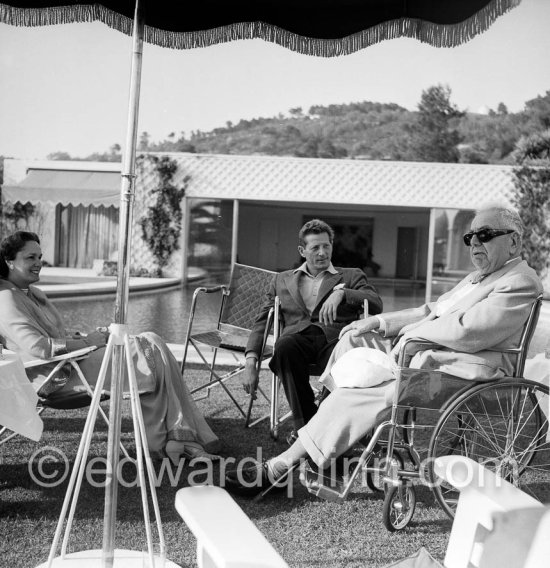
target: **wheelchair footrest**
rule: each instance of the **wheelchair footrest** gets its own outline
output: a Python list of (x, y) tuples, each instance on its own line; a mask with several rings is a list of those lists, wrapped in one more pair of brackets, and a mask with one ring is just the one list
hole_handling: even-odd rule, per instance
[(342, 501), (346, 498), (348, 486), (344, 477), (331, 476), (313, 468), (306, 462), (300, 467), (300, 473), (299, 477), (300, 481), (310, 493), (320, 498), (330, 501)]

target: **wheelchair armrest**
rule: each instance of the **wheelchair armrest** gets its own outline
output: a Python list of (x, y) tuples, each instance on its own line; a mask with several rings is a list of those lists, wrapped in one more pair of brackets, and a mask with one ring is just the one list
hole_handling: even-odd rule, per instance
[(30, 368), (56, 362), (67, 361), (83, 358), (93, 351), (94, 351), (98, 348), (95, 346), (90, 346), (55, 356), (49, 359), (39, 359), (31, 361), (25, 362), (24, 365), (25, 368)]
[(500, 349), (488, 348), (485, 350), (489, 351), (501, 353), (517, 354), (516, 355), (521, 353), (522, 349), (518, 347), (516, 348), (506, 348)]
[(416, 345), (424, 347), (425, 349), (443, 347), (442, 345), (435, 342), (420, 339), (416, 338), (407, 338), (403, 343), (400, 350), (398, 360), (398, 367), (404, 367), (404, 360), (407, 350), (410, 345)]
[[(404, 342), (400, 351), (400, 358), (405, 355), (407, 348), (410, 344), (419, 345), (426, 349), (433, 348), (444, 348), (444, 346), (435, 342), (413, 338), (409, 338)], [(506, 348), (500, 349), (490, 348), (484, 349), (487, 351), (502, 353), (516, 354), (517, 356), (522, 351), (520, 347), (514, 348)]]

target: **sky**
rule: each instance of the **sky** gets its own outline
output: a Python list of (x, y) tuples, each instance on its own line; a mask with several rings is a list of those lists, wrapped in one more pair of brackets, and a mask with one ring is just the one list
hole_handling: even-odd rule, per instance
[[(144, 44), (138, 131), (148, 131), (153, 141), (164, 140), (172, 131), (177, 135), (197, 130), (208, 131), (239, 120), (288, 114), (289, 108), (302, 107), (305, 113), (313, 105), (343, 104), (362, 101), (396, 103), (412, 111), (416, 108), (423, 90), (437, 84), (448, 85), (452, 90), (451, 99), (460, 109), (475, 112), (497, 107), (501, 101), (513, 112), (522, 110), (526, 101), (545, 94), (550, 88), (550, 0), (525, 0), (500, 18), (484, 33), (459, 47), (439, 49), (405, 38), (385, 41), (350, 55), (334, 58), (321, 58), (302, 55), (261, 40), (236, 41), (206, 48), (180, 51)], [(0, 156), (44, 160), (49, 153), (61, 151), (80, 157), (108, 150), (115, 143), (124, 146), (127, 123), (131, 38), (100, 23), (21, 28), (0, 24)]]

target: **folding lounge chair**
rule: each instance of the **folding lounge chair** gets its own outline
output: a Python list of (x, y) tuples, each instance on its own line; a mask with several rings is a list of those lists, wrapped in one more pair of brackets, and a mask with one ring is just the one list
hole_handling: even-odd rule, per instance
[[(195, 401), (208, 397), (212, 388), (221, 386), (245, 420), (245, 427), (251, 427), (270, 415), (265, 415), (251, 422), (251, 413), (254, 400), (251, 397), (247, 408), (235, 398), (226, 384), (228, 380), (243, 372), (245, 367), (244, 354), (250, 332), (259, 312), (270, 284), (276, 273), (271, 271), (235, 263), (232, 270), (229, 286), (199, 287), (194, 291), (182, 359), (182, 376), (185, 371), (190, 344), (196, 351), (210, 373), (207, 381), (191, 390), (191, 394), (202, 393)], [(201, 295), (214, 293), (221, 294), (221, 302), (217, 321), (213, 328), (193, 335), (193, 329), (195, 314)], [(272, 356), (273, 340), (269, 335), (272, 314), (268, 319), (262, 352), (259, 356), (259, 363)], [(217, 364), (218, 349), (233, 354), (236, 365), (229, 368), (225, 365)], [(269, 401), (270, 399), (258, 384), (257, 392)]]
[(469, 568), (503, 566), (517, 566), (518, 559), (523, 568), (537, 568), (547, 564), (550, 552), (550, 544), (548, 538), (550, 523), (550, 507), (544, 505), (526, 493), (469, 458), (462, 456), (447, 456), (436, 459), (435, 470), (439, 478), (452, 485), (460, 492), (457, 509), (444, 561), (445, 568)]
[(386, 566), (385, 568), (461, 568), (499, 568), (504, 566), (516, 568), (539, 568), (547, 565), (550, 552), (550, 543), (548, 536), (550, 529), (550, 507), (544, 506), (532, 497), (469, 457), (452, 455), (436, 458), (434, 469), (439, 481), (453, 486), (460, 494), (443, 564), (434, 559), (423, 546), (415, 554)]
[[(58, 372), (63, 366), (68, 365), (74, 368), (84, 388), (82, 391), (71, 393), (61, 396), (53, 396), (39, 397), (37, 408), (37, 412), (40, 416), (47, 408), (68, 410), (82, 408), (90, 405), (93, 394), (93, 390), (81, 370), (78, 363), (89, 355), (96, 347), (90, 346), (64, 354), (56, 356), (50, 359), (39, 359), (24, 363), (25, 369), (47, 364), (56, 363), (55, 367), (51, 371), (45, 381), (40, 390), (46, 392), (48, 384), (54, 381)], [(8, 441), (17, 435), (17, 433), (12, 432), (6, 427), (0, 428), (0, 446)], [(106, 424), (108, 424), (108, 418), (100, 406), (99, 411)], [(102, 393), (101, 400), (108, 400), (109, 394), (107, 392)], [(127, 452), (121, 443), (121, 449), (126, 457), (129, 457)]]
[(197, 564), (199, 568), (251, 568), (288, 568), (288, 565), (232, 497), (221, 487), (203, 485), (179, 489), (174, 500), (176, 509), (197, 540)]

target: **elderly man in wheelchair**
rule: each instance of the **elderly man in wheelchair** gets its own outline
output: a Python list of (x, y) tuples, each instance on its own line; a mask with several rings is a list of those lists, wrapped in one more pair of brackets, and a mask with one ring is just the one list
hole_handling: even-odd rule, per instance
[[(274, 486), (281, 486), (294, 468), (301, 464), (301, 481), (314, 495), (335, 500), (345, 498), (353, 481), (362, 470), (370, 487), (375, 489), (374, 474), (379, 473), (385, 493), (384, 520), (388, 529), (397, 530), (407, 525), (415, 508), (414, 484), (418, 479), (433, 479), (433, 460), (439, 455), (461, 453), (486, 464), (492, 461), (503, 477), (521, 476), (539, 460), (539, 451), (548, 453), (548, 389), (521, 378), (528, 343), (535, 327), (542, 288), (538, 275), (520, 258), (523, 226), (517, 211), (503, 206), (491, 205), (478, 211), (464, 240), (476, 270), (436, 301), (417, 308), (382, 314), (354, 322), (346, 327), (321, 379), (332, 391), (320, 406), (318, 413), (300, 430), (298, 440), (283, 453), (260, 464), (226, 473), (226, 489), (241, 494), (262, 496)], [(439, 484), (432, 488), (443, 509), (452, 516), (457, 498), (447, 486)], [(361, 443), (366, 444), (350, 476), (341, 479), (343, 458)], [(415, 445), (415, 435), (426, 442), (426, 429), (431, 432), (427, 458), (423, 460)], [(404, 448), (412, 467), (406, 467), (398, 448)], [(382, 467), (373, 467), (380, 451), (385, 455)]]

